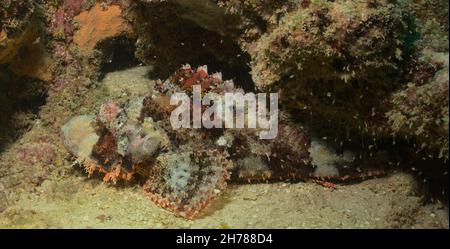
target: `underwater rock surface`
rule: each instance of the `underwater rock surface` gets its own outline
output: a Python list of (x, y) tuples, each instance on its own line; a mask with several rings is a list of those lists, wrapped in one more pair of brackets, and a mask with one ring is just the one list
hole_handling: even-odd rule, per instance
[[(106, 181), (129, 186), (135, 183), (158, 205), (186, 218), (201, 217), (208, 214), (208, 206), (218, 205), (230, 182), (238, 183), (310, 180), (332, 189), (368, 178), (404, 171), (415, 175), (427, 201), (448, 200), (448, 2), (439, 0), (414, 1), (370, 0), (359, 1), (273, 0), (258, 1), (240, 0), (142, 0), (98, 1), (76, 0), (51, 1), (5, 0), (0, 10), (0, 213), (15, 204), (23, 195), (41, 190), (44, 182), (77, 175), (72, 165), (81, 165), (91, 177), (101, 176)], [(200, 83), (210, 92), (251, 92), (266, 91), (281, 92), (279, 138), (271, 141), (259, 141), (256, 131), (235, 129), (210, 131), (202, 130), (172, 130), (168, 120), (173, 107), (169, 105), (170, 92), (177, 90), (189, 94), (194, 83)], [(216, 160), (202, 155), (218, 155)], [(405, 221), (391, 220), (391, 225)], [(195, 67), (181, 67), (187, 63)], [(393, 205), (402, 205), (401, 199)], [(203, 151), (199, 155), (190, 151)]]

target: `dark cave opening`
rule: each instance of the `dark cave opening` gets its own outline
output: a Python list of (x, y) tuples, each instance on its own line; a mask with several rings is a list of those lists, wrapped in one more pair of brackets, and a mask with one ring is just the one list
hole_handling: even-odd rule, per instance
[(450, 180), (448, 174), (448, 163), (440, 159), (435, 158), (435, 159), (427, 157), (427, 155), (423, 155), (421, 158), (404, 170), (411, 173), (416, 179), (419, 186), (418, 185), (419, 194), (424, 197), (423, 201), (426, 203), (433, 203), (437, 200), (443, 203), (448, 207), (449, 203), (449, 182)]
[(45, 82), (24, 76), (20, 76), (15, 74), (8, 69), (8, 65), (1, 65), (0, 68), (0, 152), (6, 149), (7, 145), (15, 141), (32, 127), (36, 119), (38, 119), (38, 114), (41, 106), (46, 104), (48, 86)]
[[(237, 42), (241, 27), (233, 27), (234, 18), (228, 14), (220, 14), (221, 9), (195, 8), (188, 3), (176, 2), (170, 2), (139, 4), (133, 11), (135, 32), (138, 37), (136, 45), (136, 57), (146, 64), (155, 67), (151, 76), (155, 78), (166, 79), (184, 64), (189, 64), (193, 67), (207, 65), (209, 73), (221, 72), (224, 80), (233, 80), (235, 84), (247, 91), (255, 91), (255, 86), (250, 73), (251, 69), (249, 64), (251, 60), (250, 55), (243, 50)], [(215, 11), (217, 15), (213, 18), (208, 19), (208, 13), (202, 13), (206, 10)]]
[[(206, 54), (199, 57), (191, 62), (191, 66), (196, 67), (207, 65), (209, 73), (221, 72), (224, 80), (232, 80), (238, 86), (242, 88), (246, 91), (255, 91), (255, 87), (250, 74), (250, 67), (246, 63), (240, 64), (240, 66), (233, 65), (229, 65), (228, 63), (218, 59), (214, 54)], [(244, 61), (250, 61), (250, 56), (246, 53), (237, 53), (237, 56), (242, 56)], [(175, 67), (174, 71), (178, 69)]]
[[(349, 133), (341, 137), (333, 137), (328, 134), (318, 133), (306, 124), (304, 127), (308, 134), (332, 148), (337, 154), (341, 155), (346, 151), (350, 151), (355, 154), (358, 162), (361, 166), (374, 166), (384, 168), (388, 175), (399, 171), (408, 173), (416, 179), (417, 184), (414, 195), (421, 196), (424, 203), (433, 203), (440, 202), (447, 206), (449, 205), (449, 184), (450, 180), (448, 176), (449, 172), (448, 161), (442, 158), (433, 157), (427, 152), (423, 151), (416, 146), (420, 143), (413, 138), (405, 138), (401, 136), (393, 137), (389, 136), (383, 137), (375, 137), (358, 133)], [(302, 115), (295, 111), (292, 112), (293, 121), (299, 123), (303, 123)], [(322, 126), (329, 131), (333, 131), (336, 127), (330, 122), (329, 126)], [(347, 182), (352, 184), (352, 181)]]
[(101, 64), (99, 72), (101, 79), (105, 75), (110, 72), (118, 71), (137, 66), (142, 63), (135, 57), (135, 42), (136, 42), (134, 38), (123, 35), (121, 36), (115, 37), (105, 40), (101, 42), (96, 46), (100, 53), (99, 58)]

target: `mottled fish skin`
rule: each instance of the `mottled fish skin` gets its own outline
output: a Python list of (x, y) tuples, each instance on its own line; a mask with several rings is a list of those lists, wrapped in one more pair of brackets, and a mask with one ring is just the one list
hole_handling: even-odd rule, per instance
[[(84, 166), (90, 177), (95, 171), (104, 175), (103, 181), (116, 183), (119, 181), (130, 182), (139, 177), (145, 181), (144, 190), (151, 200), (159, 206), (187, 219), (198, 217), (209, 204), (225, 190), (228, 180), (240, 182), (279, 180), (305, 180), (319, 178), (314, 175), (315, 168), (310, 156), (311, 141), (304, 131), (292, 121), (287, 113), (281, 112), (278, 129), (278, 137), (270, 140), (259, 139), (259, 129), (172, 129), (170, 122), (170, 116), (174, 106), (170, 105), (170, 95), (175, 92), (184, 92), (192, 97), (192, 85), (202, 85), (202, 91), (222, 94), (226, 92), (245, 93), (242, 89), (235, 87), (233, 81), (223, 81), (220, 73), (208, 74), (206, 65), (195, 69), (186, 64), (165, 81), (157, 81), (151, 95), (131, 100), (124, 104), (109, 101), (102, 105), (97, 116), (78, 116), (67, 122), (62, 128), (62, 134), (67, 148)], [(321, 175), (320, 179), (337, 179), (343, 180), (374, 175), (378, 175), (379, 171), (358, 172), (352, 169), (339, 169), (335, 175)]]

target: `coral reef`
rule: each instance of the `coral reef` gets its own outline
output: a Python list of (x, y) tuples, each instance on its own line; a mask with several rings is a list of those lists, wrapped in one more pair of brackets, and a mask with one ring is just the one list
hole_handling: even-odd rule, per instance
[(123, 34), (127, 35), (131, 35), (131, 27), (122, 16), (122, 10), (118, 5), (114, 5), (103, 7), (99, 4), (95, 4), (90, 10), (82, 12), (73, 18), (79, 28), (75, 33), (73, 38), (75, 43), (83, 53), (92, 53), (92, 51), (98, 43), (108, 38), (117, 37)]
[[(271, 0), (130, 0), (108, 1), (72, 0), (51, 1), (5, 0), (0, 7), (0, 148), (0, 203), (11, 203), (14, 191), (31, 191), (67, 160), (71, 153), (90, 175), (101, 174), (105, 181), (130, 183), (135, 180), (147, 181), (144, 188), (156, 204), (188, 218), (197, 217), (223, 189), (228, 179), (239, 182), (287, 179), (294, 180), (318, 179), (328, 181), (358, 179), (384, 174), (397, 165), (407, 168), (418, 161), (424, 161), (427, 167), (442, 170), (436, 174), (445, 175), (448, 170), (448, 39), (448, 3), (441, 0), (365, 0), (361, 1)], [(258, 140), (259, 129), (172, 129), (169, 122), (171, 110), (170, 97), (172, 92), (184, 92), (192, 97), (192, 85), (201, 84), (204, 93), (273, 91), (282, 93), (278, 139), (268, 141)], [(141, 77), (168, 79), (133, 88), (118, 83), (101, 89), (113, 93), (108, 100), (98, 91), (92, 95), (104, 75), (108, 72), (141, 64), (149, 65), (152, 70)], [(184, 63), (209, 66), (192, 68)], [(437, 184), (448, 188), (448, 179)], [(145, 97), (135, 93), (146, 91)]]
[(20, 197), (19, 193), (26, 193), (32, 191), (41, 185), (43, 181), (49, 177), (52, 171), (59, 168), (63, 168), (64, 161), (60, 154), (66, 153), (64, 147), (56, 142), (59, 139), (55, 135), (50, 133), (43, 127), (39, 124), (34, 124), (32, 129), (26, 133), (15, 143), (10, 145), (2, 152), (0, 166), (0, 186), (2, 186), (1, 194), (6, 199), (6, 203), (13, 203)]
[(415, 0), (411, 1), (407, 1), (407, 9), (414, 15), (418, 33), (420, 34), (420, 39), (418, 42), (419, 47), (431, 49), (437, 52), (446, 52), (449, 48), (448, 36), (449, 26), (448, 18), (449, 12), (449, 5), (448, 1), (436, 0)]
[(300, 8), (285, 15), (273, 31), (264, 35), (258, 40), (252, 60), (252, 77), (259, 88), (272, 88), (276, 86), (281, 90), (286, 107), (296, 110), (300, 120), (309, 123), (325, 136), (333, 136), (343, 140), (347, 138), (347, 134), (367, 130), (379, 121), (379, 113), (383, 113), (383, 101), (392, 89), (396, 89), (397, 79), (402, 73), (402, 68), (410, 53), (406, 40), (410, 34), (407, 15), (400, 5), (379, 1), (371, 5), (366, 2), (337, 1), (324, 3), (313, 1), (305, 8)]
[[(448, 160), (448, 145), (449, 139), (448, 135), (449, 121), (449, 75), (448, 62), (449, 58), (448, 53), (439, 53), (427, 51), (423, 54), (422, 62), (436, 71), (433, 76), (428, 79), (417, 76), (403, 89), (395, 93), (391, 98), (392, 109), (387, 112), (387, 115), (393, 136), (406, 137), (414, 138), (415, 143), (416, 153), (425, 149), (428, 157), (435, 157)], [(417, 74), (424, 74), (424, 70), (417, 70)]]
[(30, 19), (32, 19), (35, 8), (34, 9), (33, 1), (29, 0), (22, 1), (12, 0), (6, 0), (0, 8), (0, 45), (1, 43), (0, 52), (0, 64), (7, 61), (17, 53), (24, 38), (30, 31)]
[[(441, 80), (440, 88), (430, 86), (422, 87), (423, 95), (437, 94), (441, 98), (435, 103), (414, 103), (424, 108), (414, 110), (411, 119), (404, 118), (402, 125), (398, 113), (413, 110), (412, 106), (407, 110), (400, 96), (405, 96), (407, 85), (426, 85), (436, 77), (448, 71), (442, 62), (435, 62), (429, 54), (433, 52), (448, 53), (448, 2), (436, 0), (418, 1), (274, 1), (263, 1), (229, 0), (231, 1), (217, 1), (229, 11), (241, 16), (245, 29), (240, 35), (239, 44), (251, 57), (252, 76), (256, 86), (265, 89), (281, 89), (285, 108), (292, 110), (296, 119), (311, 128), (311, 132), (334, 141), (335, 147), (343, 149), (365, 142), (364, 151), (380, 145), (377, 141), (396, 140), (404, 140), (411, 144), (411, 153), (415, 153), (420, 142), (423, 153), (433, 157), (448, 158), (445, 130), (445, 120), (448, 120), (448, 82)], [(422, 124), (411, 124), (409, 131), (405, 126), (411, 120), (422, 120)], [(426, 110), (431, 104), (438, 110), (433, 114)], [(425, 128), (425, 132), (415, 132), (418, 127)]]
[(45, 42), (43, 36), (43, 25), (40, 21), (41, 12), (39, 12), (36, 4), (40, 4), (41, 0), (34, 4), (34, 1), (6, 1), (0, 8), (0, 64), (9, 63), (9, 67), (15, 74), (24, 75), (42, 80), (47, 82), (51, 80), (51, 74), (53, 63), (51, 57), (47, 51), (45, 46)]

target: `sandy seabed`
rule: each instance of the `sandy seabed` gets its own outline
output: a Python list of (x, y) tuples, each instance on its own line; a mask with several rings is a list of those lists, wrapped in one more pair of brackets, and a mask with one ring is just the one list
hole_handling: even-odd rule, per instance
[(415, 178), (405, 173), (395, 173), (389, 176), (377, 179), (373, 179), (349, 185), (338, 185), (337, 189), (330, 189), (311, 182), (231, 185), (207, 210), (202, 216), (192, 220), (186, 220), (159, 208), (147, 198), (141, 187), (116, 187), (103, 183), (98, 179), (88, 179), (82, 176), (71, 176), (46, 180), (34, 193), (23, 195), (19, 201), (0, 214), (0, 227), (5, 228), (445, 228), (449, 228), (448, 209), (440, 203), (424, 204), (416, 189)]

